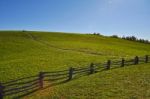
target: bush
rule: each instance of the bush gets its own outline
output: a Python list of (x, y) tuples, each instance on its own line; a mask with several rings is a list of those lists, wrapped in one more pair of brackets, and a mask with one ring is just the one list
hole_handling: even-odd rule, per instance
[(102, 34), (98, 33), (94, 32), (93, 35), (100, 35)]
[(119, 38), (118, 35), (113, 35), (110, 37), (115, 38)]

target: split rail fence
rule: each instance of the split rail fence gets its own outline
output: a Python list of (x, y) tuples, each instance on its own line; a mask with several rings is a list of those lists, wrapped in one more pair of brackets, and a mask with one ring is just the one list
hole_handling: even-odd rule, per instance
[(125, 60), (123, 57), (121, 60), (108, 60), (107, 62), (103, 63), (92, 63), (88, 66), (87, 67), (75, 68), (71, 67), (67, 70), (52, 72), (41, 72), (37, 75), (24, 78), (22, 78), (8, 82), (4, 83), (0, 83), (0, 99), (2, 99), (6, 96), (17, 94), (24, 93), (22, 92), (34, 91), (44, 88), (45, 81), (57, 82), (56, 83), (56, 84), (63, 79), (63, 81), (69, 81), (76, 77), (83, 75), (92, 74), (98, 72), (102, 70), (108, 70), (112, 68), (125, 67), (123, 66), (135, 65), (145, 63), (150, 63), (150, 56), (148, 55), (143, 56), (145, 57), (139, 57), (137, 56), (132, 59)]

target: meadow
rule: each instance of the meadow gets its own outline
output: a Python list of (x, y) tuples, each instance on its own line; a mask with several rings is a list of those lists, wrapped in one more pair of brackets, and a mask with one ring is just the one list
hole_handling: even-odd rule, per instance
[[(61, 33), (57, 32), (45, 32), (23, 31), (1, 31), (0, 34), (0, 82), (5, 82), (16, 79), (29, 76), (35, 75), (42, 71), (51, 71), (64, 70), (70, 67), (83, 67), (87, 66), (92, 62), (96, 63), (97, 62), (104, 62), (110, 59), (112, 60), (124, 58), (127, 59), (132, 58), (137, 55), (139, 56), (150, 55), (150, 45), (141, 43), (103, 36), (88, 34)], [(110, 98), (111, 99), (120, 99), (120, 98), (124, 99), (128, 98), (135, 99), (139, 99), (143, 98), (145, 99), (150, 97), (150, 86), (149, 82), (150, 74), (150, 69), (149, 64), (144, 64), (140, 65), (116, 69), (108, 71), (101, 72), (88, 76), (81, 77), (80, 79), (73, 80), (69, 82), (48, 88), (34, 93), (28, 96), (23, 97), (25, 98), (30, 99), (36, 98), (34, 99), (71, 99), (100, 99), (98, 98), (106, 99)]]

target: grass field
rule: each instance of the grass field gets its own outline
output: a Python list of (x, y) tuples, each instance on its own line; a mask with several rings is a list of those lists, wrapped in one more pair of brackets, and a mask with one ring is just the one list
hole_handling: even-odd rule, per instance
[[(143, 56), (150, 53), (150, 45), (141, 43), (124, 40), (120, 39), (94, 35), (86, 34), (78, 34), (56, 33), (25, 31), (27, 32), (15, 31), (1, 31), (0, 34), (0, 82), (6, 82), (11, 80), (28, 76), (34, 75), (41, 71), (52, 71), (68, 69), (70, 67), (83, 67), (88, 65), (92, 62), (103, 62), (109, 59), (121, 59), (122, 57), (127, 58), (132, 58), (137, 55), (139, 56)], [(98, 73), (87, 77), (83, 77), (77, 80), (74, 80), (68, 83), (67, 83), (43, 90), (42, 94), (36, 93), (30, 96), (27, 96), (27, 98), (35, 98), (40, 97), (38, 98), (60, 99), (58, 98), (67, 99), (73, 98), (78, 99), (84, 99), (89, 97), (89, 99), (98, 98), (106, 99), (108, 98), (119, 99), (122, 97), (125, 99), (141, 99), (141, 98), (145, 99), (150, 97), (150, 86), (149, 82), (150, 74), (150, 69), (149, 64), (145, 65), (128, 67)]]
[(119, 68), (107, 71), (100, 72), (92, 75), (86, 76), (84, 76), (78, 79), (73, 80), (67, 83), (62, 84), (42, 90), (39, 91), (24, 98), (27, 99), (34, 99), (32, 98), (39, 99), (149, 99), (150, 97), (150, 64), (145, 64), (147, 65), (141, 65), (131, 66), (123, 68)]

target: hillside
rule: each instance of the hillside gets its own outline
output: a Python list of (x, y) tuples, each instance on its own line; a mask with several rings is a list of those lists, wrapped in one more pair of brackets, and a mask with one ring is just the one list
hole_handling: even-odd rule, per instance
[(35, 93), (25, 97), (25, 99), (34, 99), (32, 98), (39, 99), (150, 99), (150, 65), (149, 67), (150, 64), (145, 64), (147, 65), (140, 65), (132, 66), (121, 68), (119, 68), (107, 71), (100, 72), (92, 75), (86, 76), (84, 76), (78, 79), (76, 79), (66, 83), (51, 87), (49, 87), (43, 90), (38, 90), (40, 91), (36, 92)]
[[(27, 31), (23, 32), (19, 31), (0, 31), (0, 56), (1, 54), (0, 61), (0, 82), (5, 82), (16, 79), (28, 76), (35, 75), (41, 71), (49, 71), (64, 70), (70, 67), (83, 67), (88, 65), (92, 62), (103, 62), (109, 59), (120, 59), (123, 57), (127, 59), (132, 58), (137, 55), (139, 56), (143, 56), (150, 53), (150, 45), (141, 43), (124, 40), (120, 39), (94, 35), (86, 34), (61, 33), (45, 32), (39, 32)], [(84, 77), (80, 80), (72, 81), (68, 84), (58, 86), (56, 89), (60, 98), (61, 94), (66, 94), (59, 92), (63, 91), (67, 93), (67, 91), (68, 86), (76, 89), (75, 91), (68, 91), (72, 94), (79, 94), (78, 89), (75, 88), (85, 87), (84, 90), (80, 89), (81, 92), (87, 89), (90, 92), (96, 90), (98, 84), (100, 89), (103, 86), (96, 83), (102, 80), (98, 78), (110, 72), (106, 72), (103, 74), (99, 73), (95, 75), (90, 76), (90, 78)], [(95, 76), (93, 82), (93, 87), (95, 87), (92, 89), (89, 87), (91, 83), (80, 83), (85, 80), (87, 82), (92, 79), (92, 76)], [(147, 69), (143, 69), (143, 73), (147, 70), (147, 78), (142, 78), (146, 76), (141, 76), (141, 80), (142, 79), (146, 79), (150, 77), (148, 72), (149, 68), (148, 66), (140, 66)], [(110, 73), (111, 75), (119, 70), (116, 69)], [(117, 76), (116, 79), (121, 79), (121, 76)], [(133, 79), (137, 72), (133, 73)], [(107, 82), (107, 78), (103, 78), (103, 80)], [(114, 81), (115, 79), (111, 78), (110, 82)], [(108, 91), (105, 88), (100, 91)], [(119, 86), (125, 86), (120, 84), (118, 80)], [(94, 94), (100, 93), (95, 91)], [(68, 98), (71, 96), (63, 96)], [(62, 88), (67, 88), (66, 91)], [(121, 73), (124, 69), (119, 72)], [(137, 79), (134, 80), (138, 81), (138, 77)], [(134, 68), (132, 68), (131, 73)], [(116, 76), (118, 74), (113, 74)], [(127, 71), (127, 75), (129, 75)], [(78, 95), (81, 96), (83, 95)]]

